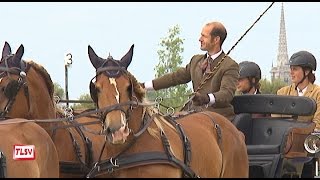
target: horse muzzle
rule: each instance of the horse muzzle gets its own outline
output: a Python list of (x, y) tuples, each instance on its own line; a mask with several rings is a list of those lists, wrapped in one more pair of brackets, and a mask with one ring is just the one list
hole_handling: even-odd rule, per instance
[(108, 141), (113, 144), (122, 144), (126, 142), (127, 138), (128, 137), (130, 133), (130, 129), (129, 129), (127, 124), (124, 126), (123, 126), (119, 129), (115, 131), (110, 128), (105, 129), (105, 131), (104, 131), (106, 135)]

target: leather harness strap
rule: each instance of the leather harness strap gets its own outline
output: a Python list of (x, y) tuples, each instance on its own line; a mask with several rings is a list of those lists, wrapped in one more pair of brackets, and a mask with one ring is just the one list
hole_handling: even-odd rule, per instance
[[(184, 164), (190, 168), (191, 156), (192, 152), (191, 151), (191, 144), (188, 137), (186, 135), (181, 125), (173, 119), (171, 118), (167, 118), (169, 119), (165, 119), (169, 122), (178, 130), (179, 134), (183, 147), (184, 160)], [(188, 175), (184, 173), (186, 172), (184, 171), (182, 176), (184, 177), (188, 177)]]
[(185, 135), (183, 131), (177, 130), (183, 135), (179, 137), (186, 139), (185, 141), (182, 141), (184, 145), (184, 152), (185, 157), (183, 162), (175, 157), (171, 150), (170, 144), (168, 139), (163, 131), (160, 131), (161, 138), (162, 142), (165, 152), (146, 152), (131, 154), (130, 155), (124, 154), (136, 141), (152, 122), (155, 114), (150, 117), (146, 112), (143, 118), (143, 125), (140, 129), (135, 135), (133, 141), (126, 148), (113, 158), (96, 162), (92, 170), (88, 173), (87, 177), (91, 177), (105, 172), (111, 173), (117, 170), (125, 169), (140, 166), (154, 164), (166, 164), (181, 168), (183, 172), (183, 177), (191, 177), (193, 178), (198, 177), (190, 167), (189, 163), (191, 158), (191, 151), (190, 144)]
[(6, 158), (3, 152), (1, 150), (0, 152), (0, 178), (6, 178), (7, 176), (7, 169)]

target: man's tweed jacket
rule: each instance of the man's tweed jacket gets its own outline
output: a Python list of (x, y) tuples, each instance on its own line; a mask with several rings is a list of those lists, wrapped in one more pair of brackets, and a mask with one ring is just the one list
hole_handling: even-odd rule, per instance
[[(211, 106), (208, 107), (208, 110), (216, 112), (226, 117), (230, 120), (233, 120), (234, 116), (234, 111), (231, 102), (234, 96), (236, 89), (236, 85), (239, 75), (239, 65), (232, 59), (227, 55), (220, 65), (214, 72), (214, 74), (198, 92), (202, 94), (207, 94), (212, 93), (215, 98), (215, 103)], [(192, 81), (193, 88), (194, 92), (198, 87), (203, 78), (203, 75), (201, 67), (201, 63), (205, 60), (207, 55), (206, 54), (202, 55), (194, 55), (189, 63), (184, 67), (180, 68), (175, 72), (170, 73), (158, 78), (153, 80), (153, 86), (155, 90), (162, 89), (181, 84), (184, 84)], [(223, 51), (213, 62), (211, 66), (211, 71), (225, 55)], [(201, 107), (192, 107), (199, 110), (199, 108), (205, 109), (205, 105)]]

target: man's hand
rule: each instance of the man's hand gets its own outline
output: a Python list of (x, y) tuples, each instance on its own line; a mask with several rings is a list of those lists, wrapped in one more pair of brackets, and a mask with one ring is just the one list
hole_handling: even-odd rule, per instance
[(197, 106), (201, 106), (209, 103), (210, 101), (210, 99), (208, 95), (206, 94), (201, 94), (197, 92), (196, 91), (194, 98), (192, 100), (194, 105)]

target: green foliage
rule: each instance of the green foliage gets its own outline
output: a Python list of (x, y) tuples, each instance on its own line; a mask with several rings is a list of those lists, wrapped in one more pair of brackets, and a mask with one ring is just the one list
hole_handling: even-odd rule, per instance
[(64, 99), (65, 97), (65, 93), (63, 88), (56, 82), (54, 84), (54, 96), (58, 96), (60, 99)]
[(272, 81), (270, 81), (266, 79), (262, 79), (260, 80), (261, 88), (260, 87), (262, 94), (276, 94), (279, 89), (285, 86), (287, 86), (287, 83), (280, 79), (275, 79)]
[[(88, 102), (74, 103), (68, 104), (72, 105), (70, 107), (76, 110), (77, 109), (90, 109), (95, 108), (95, 104), (92, 101), (90, 94), (82, 94), (78, 100), (81, 101), (86, 101)], [(64, 90), (58, 83), (54, 83), (54, 96), (58, 96), (60, 99), (65, 99), (65, 94)], [(66, 103), (59, 103), (61, 107), (65, 107)], [(89, 103), (90, 100), (93, 103)]]
[[(179, 38), (180, 32), (180, 28), (177, 24), (174, 27), (169, 29), (168, 36), (164, 38), (162, 38), (160, 44), (160, 48), (157, 52), (159, 57), (159, 62), (156, 66), (154, 70), (156, 71), (156, 77), (159, 77), (165, 74), (173, 72), (177, 70), (181, 66), (182, 62), (182, 58), (181, 54), (184, 50), (183, 45), (183, 39)], [(166, 88), (168, 89), (159, 90), (154, 93), (148, 94), (149, 100), (150, 99), (154, 99), (157, 97), (163, 97), (163, 101), (160, 103), (166, 106), (175, 108), (175, 111), (179, 110), (188, 99), (187, 95), (191, 93), (191, 89), (186, 84), (182, 84), (174, 87)], [(166, 113), (166, 108), (160, 109), (162, 113)], [(149, 96), (153, 97), (151, 98)]]
[(93, 109), (95, 108), (95, 104), (92, 102), (93, 103), (89, 103), (89, 101), (92, 101), (90, 94), (82, 94), (79, 99), (81, 101), (88, 101), (88, 103), (75, 103), (72, 107), (71, 105), (72, 109), (76, 110), (77, 109)]

